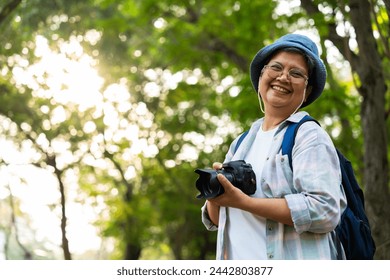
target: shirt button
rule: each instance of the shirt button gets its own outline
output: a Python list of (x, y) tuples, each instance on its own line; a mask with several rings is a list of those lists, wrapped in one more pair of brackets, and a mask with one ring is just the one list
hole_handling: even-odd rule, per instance
[(284, 162), (284, 158), (281, 158), (281, 162)]
[(272, 231), (273, 229), (272, 225), (271, 227), (270, 225), (268, 228), (269, 231)]
[(264, 183), (265, 181), (264, 177), (263, 179), (262, 177), (261, 182)]
[(271, 254), (269, 255), (269, 259), (273, 259), (274, 256)]

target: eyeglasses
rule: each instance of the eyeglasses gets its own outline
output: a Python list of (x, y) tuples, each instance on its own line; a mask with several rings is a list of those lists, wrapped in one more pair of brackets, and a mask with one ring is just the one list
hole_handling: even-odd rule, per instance
[[(300, 83), (304, 81), (306, 84), (308, 80), (308, 78), (301, 70), (294, 68), (293, 68), (288, 71), (287, 78), (293, 83)], [(282, 65), (278, 64), (273, 64), (271, 65), (265, 65), (263, 69), (263, 72), (265, 69), (267, 73), (270, 78), (274, 79), (281, 76), (283, 73), (284, 68)]]

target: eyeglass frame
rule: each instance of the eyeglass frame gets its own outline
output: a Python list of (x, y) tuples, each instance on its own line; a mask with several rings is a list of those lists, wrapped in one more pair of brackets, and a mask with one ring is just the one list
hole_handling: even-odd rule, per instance
[[(275, 77), (269, 76), (274, 79), (275, 79), (278, 77), (282, 76), (283, 74), (284, 67), (280, 64), (278, 63), (274, 63), (276, 64), (268, 65), (264, 65), (262, 72), (263, 72), (267, 69), (269, 69), (274, 72), (277, 73), (281, 73)], [(307, 84), (309, 79), (310, 78), (306, 75), (302, 73), (297, 73), (302, 76), (298, 77), (295, 77), (290, 74), (291, 71), (294, 70), (301, 72), (298, 68), (291, 68), (287, 73), (287, 77), (292, 83), (294, 79), (300, 79), (302, 78), (305, 82), (305, 84)], [(280, 66), (282, 70), (278, 71), (272, 68), (274, 66)], [(298, 83), (300, 82), (295, 82)]]

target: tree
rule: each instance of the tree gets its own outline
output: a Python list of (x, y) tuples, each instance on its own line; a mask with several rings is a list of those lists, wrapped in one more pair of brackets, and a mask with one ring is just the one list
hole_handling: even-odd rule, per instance
[[(386, 81), (387, 72), (383, 66), (389, 63), (389, 36), (388, 19), (390, 15), (383, 5), (378, 5), (377, 1), (347, 1), (344, 6), (329, 2), (322, 4), (327, 8), (331, 9), (332, 13), (342, 15), (344, 23), (350, 23), (350, 27), (345, 30), (345, 36), (340, 35), (337, 31), (337, 26), (333, 20), (326, 20), (326, 15), (319, 11), (319, 6), (310, 1), (303, 0), (302, 5), (315, 20), (326, 23), (322, 26), (326, 29), (323, 38), (331, 41), (350, 64), (355, 77), (357, 89), (362, 98), (361, 105), (361, 111), (362, 129), (364, 137), (364, 186), (367, 199), (366, 205), (374, 236), (378, 247), (376, 257), (380, 259), (390, 259), (389, 249), (390, 244), (388, 234), (388, 217), (390, 213), (390, 208), (386, 202), (390, 199), (389, 182), (388, 145), (387, 141), (388, 133), (387, 127), (388, 119), (386, 98), (388, 79)], [(357, 49), (351, 49), (347, 44), (352, 40), (357, 40)], [(375, 39), (373, 27), (380, 37)]]

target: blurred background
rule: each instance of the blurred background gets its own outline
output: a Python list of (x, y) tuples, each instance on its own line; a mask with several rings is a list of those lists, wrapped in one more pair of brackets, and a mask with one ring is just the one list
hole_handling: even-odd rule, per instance
[(351, 161), (360, 184), (365, 191), (366, 205), (377, 247), (376, 259), (390, 259), (389, 129), (390, 99), (388, 87), (390, 80), (390, 1), (372, 0), (329, 1), (289, 0), (276, 1), (150, 0), (0, 0), (0, 259), (215, 259), (216, 232), (207, 232), (201, 222), (200, 209), (205, 201), (196, 199), (195, 169), (209, 167), (215, 161), (222, 161), (232, 140), (261, 115), (256, 95), (249, 80), (249, 64), (256, 52), (266, 44), (289, 32), (304, 34), (316, 41), (328, 71), (327, 85), (321, 98), (306, 109), (331, 135), (336, 145)]

